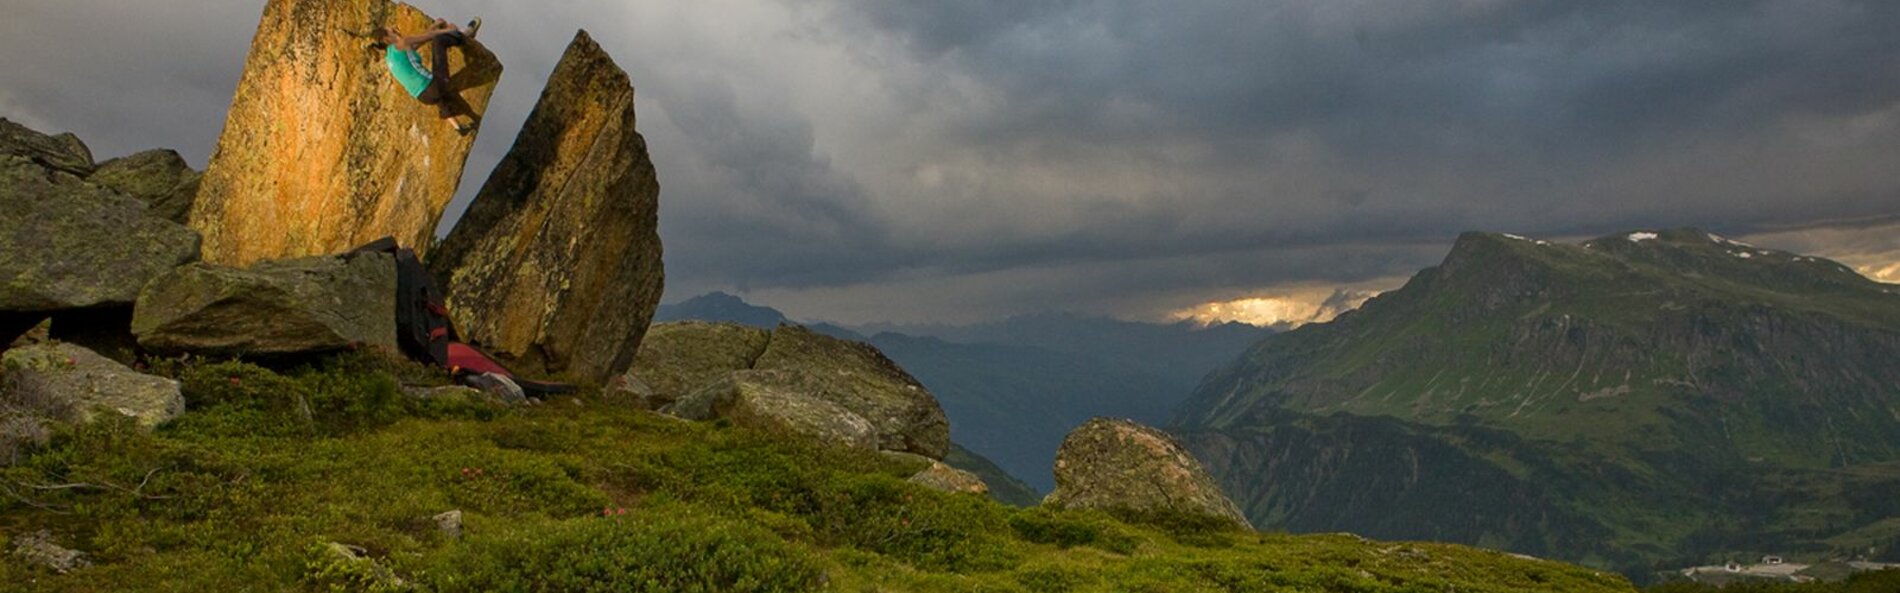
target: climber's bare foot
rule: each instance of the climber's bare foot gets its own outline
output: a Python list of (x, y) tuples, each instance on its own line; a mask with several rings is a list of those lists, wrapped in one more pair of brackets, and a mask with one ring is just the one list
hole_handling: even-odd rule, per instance
[(470, 21), (464, 30), (464, 34), (467, 38), (472, 39), (476, 36), (482, 24), (482, 20), (481, 17), (476, 17)]
[(463, 135), (467, 135), (473, 132), (477, 128), (472, 120), (467, 123), (463, 123), (459, 117), (452, 117), (447, 120), (458, 133)]

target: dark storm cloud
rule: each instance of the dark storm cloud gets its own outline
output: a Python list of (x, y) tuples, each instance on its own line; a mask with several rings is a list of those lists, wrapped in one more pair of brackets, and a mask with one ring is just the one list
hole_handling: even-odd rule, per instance
[[(661, 221), (673, 300), (710, 288), (748, 291), (810, 318), (920, 320), (1063, 309), (1147, 316), (1205, 299), (1236, 298), (1286, 285), (1350, 285), (1401, 278), (1441, 257), (1458, 231), (1482, 228), (1551, 237), (1597, 235), (1635, 227), (1702, 226), (1733, 235), (1900, 212), (1900, 3), (1867, 1), (1524, 2), (1501, 0), (1386, 2), (1224, 1), (1160, 3), (1123, 0), (888, 2), (873, 0), (517, 3), (481, 0), (448, 8), (490, 16), (485, 38), (508, 65), (453, 214), (506, 147), (573, 29), (586, 26), (632, 75), (663, 190)], [(81, 133), (107, 156), (153, 145), (177, 146), (199, 164), (216, 136), (260, 2), (206, 0), (185, 11), (170, 3), (15, 0), (0, 9), (0, 114)], [(1805, 233), (1803, 245), (1822, 251), (1845, 234)], [(1874, 267), (1882, 250), (1854, 247)]]

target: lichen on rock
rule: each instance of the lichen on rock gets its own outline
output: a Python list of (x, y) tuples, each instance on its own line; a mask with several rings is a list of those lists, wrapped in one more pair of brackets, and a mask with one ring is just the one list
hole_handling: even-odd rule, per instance
[(181, 267), (147, 285), (135, 307), (131, 327), (141, 346), (157, 352), (190, 352), (212, 354), (286, 354), (336, 350), (360, 344), (395, 349), (396, 270), (393, 257), (384, 253), (361, 253), (344, 256), (324, 256), (265, 262), (243, 269), (199, 263)]
[[(36, 406), (44, 411), (50, 403), (60, 408), (51, 419), (72, 422), (89, 422), (102, 410), (133, 417), (143, 426), (153, 427), (173, 419), (184, 412), (185, 406), (179, 381), (143, 374), (79, 346), (62, 343), (46, 343), (8, 350), (0, 360), (7, 374), (26, 374), (37, 378), (37, 393), (32, 397), (49, 400)], [(20, 397), (24, 394), (13, 394), (8, 397)]]
[(567, 375), (571, 379), (604, 384), (630, 366), (657, 306), (663, 285), (660, 239), (657, 230), (659, 187), (644, 139), (636, 129), (633, 88), (624, 71), (583, 30), (570, 44), (507, 156), (497, 166), (463, 217), (428, 262), (445, 291), (448, 308), (463, 336), (523, 372)]
[(1252, 526), (1202, 466), (1179, 442), (1165, 432), (1129, 421), (1097, 417), (1071, 432), (1060, 446), (1054, 468), (1056, 489), (1044, 499), (1044, 504), (1058, 507), (1187, 513), (1225, 519), (1240, 527)]
[[(434, 19), (412, 7), (383, 0), (272, 0), (266, 4), (222, 132), (190, 211), (190, 226), (203, 234), (206, 261), (227, 265), (338, 252), (388, 235), (421, 252), (427, 248), (444, 209), (456, 192), (475, 133), (463, 134), (439, 116), (437, 108), (414, 99), (388, 74), (382, 50), (371, 47), (370, 33), (391, 25), (410, 35), (426, 30)], [(457, 108), (477, 118), (484, 112), (501, 72), (501, 63), (477, 41), (449, 50), (450, 74)], [(420, 49), (426, 56), (437, 49), (433, 44)]]

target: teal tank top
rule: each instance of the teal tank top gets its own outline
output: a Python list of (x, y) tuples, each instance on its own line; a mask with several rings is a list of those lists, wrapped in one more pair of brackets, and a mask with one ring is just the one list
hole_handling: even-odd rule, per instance
[(431, 80), (431, 74), (421, 65), (419, 53), (412, 51), (404, 51), (390, 44), (386, 50), (385, 61), (391, 73), (412, 97), (419, 96), (427, 87)]

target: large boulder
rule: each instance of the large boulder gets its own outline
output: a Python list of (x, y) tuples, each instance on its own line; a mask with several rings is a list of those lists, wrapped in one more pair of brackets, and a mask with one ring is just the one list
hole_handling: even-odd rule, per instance
[[(388, 74), (382, 50), (371, 47), (371, 32), (388, 25), (412, 35), (425, 30), (434, 20), (414, 7), (385, 0), (270, 0), (266, 5), (222, 132), (205, 172), (188, 220), (203, 235), (206, 261), (239, 266), (263, 260), (334, 253), (389, 235), (420, 251), (426, 248), (447, 204), (455, 194), (475, 133), (463, 134), (439, 116), (437, 108), (414, 99)], [(502, 69), (500, 62), (477, 41), (448, 52), (456, 108), (477, 117), (485, 111)], [(426, 60), (435, 47), (422, 48)]]
[(1177, 440), (1162, 431), (1125, 420), (1094, 418), (1069, 434), (1061, 444), (1054, 467), (1056, 489), (1043, 500), (1046, 505), (1060, 507), (1175, 512), (1216, 517), (1246, 528), (1252, 527), (1232, 501), (1226, 497), (1206, 470)]
[(199, 187), (202, 174), (192, 169), (177, 152), (167, 149), (153, 149), (100, 163), (88, 180), (147, 203), (150, 215), (182, 224), (187, 222), (190, 207)]
[(637, 392), (643, 386), (646, 392), (634, 394), (650, 409), (657, 409), (676, 402), (699, 388), (719, 380), (735, 370), (750, 369), (765, 351), (771, 338), (771, 331), (741, 325), (695, 321), (654, 324), (643, 339), (633, 364), (620, 383)]
[(146, 281), (199, 257), (199, 237), (179, 224), (148, 216), (146, 204), (44, 164), (32, 157), (0, 153), (0, 255), (0, 312), (39, 312), (131, 304)]
[(79, 346), (63, 343), (45, 343), (8, 350), (0, 360), (7, 374), (28, 374), (36, 378), (33, 382), (10, 378), (10, 389), (30, 389), (36, 393), (11, 393), (6, 396), (15, 400), (25, 400), (41, 412), (59, 416), (59, 420), (85, 422), (93, 420), (101, 409), (136, 418), (140, 424), (151, 428), (183, 414), (185, 404), (178, 381), (139, 373), (125, 366)]
[(808, 372), (822, 384), (824, 397), (860, 415), (877, 427), (882, 449), (915, 453), (941, 460), (949, 451), (949, 431), (947, 418), (936, 398), (913, 377), (871, 345), (824, 335), (798, 325), (783, 325), (773, 331), (768, 346), (751, 368), (761, 370), (785, 369)]
[(876, 450), (879, 442), (876, 427), (859, 415), (823, 397), (824, 384), (803, 371), (735, 371), (697, 391), (681, 402), (686, 405), (678, 410), (680, 417), (697, 420), (725, 418), (737, 425), (798, 435), (845, 447)]
[(361, 253), (344, 256), (324, 256), (271, 261), (240, 269), (201, 263), (184, 266), (150, 283), (136, 304), (131, 325), (140, 346), (154, 351), (230, 354), (285, 354), (328, 351), (363, 344), (395, 349), (395, 314), (396, 274), (393, 256), (385, 253)]
[(634, 91), (624, 71), (583, 31), (570, 44), (507, 156), (497, 166), (460, 221), (430, 260), (431, 270), (446, 289), (448, 307), (462, 335), (523, 371), (565, 375), (578, 380), (603, 383), (629, 368), (663, 291), (663, 271), (657, 223), (659, 188), (643, 137), (636, 130)]

